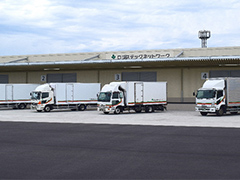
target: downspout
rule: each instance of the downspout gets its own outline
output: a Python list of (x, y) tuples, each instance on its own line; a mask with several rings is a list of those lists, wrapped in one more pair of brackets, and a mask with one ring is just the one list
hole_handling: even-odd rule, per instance
[(97, 70), (97, 82), (100, 83), (100, 70)]
[(28, 72), (26, 72), (26, 83), (28, 83)]
[(184, 101), (183, 94), (184, 94), (183, 81), (183, 68), (181, 68), (181, 100), (182, 104)]

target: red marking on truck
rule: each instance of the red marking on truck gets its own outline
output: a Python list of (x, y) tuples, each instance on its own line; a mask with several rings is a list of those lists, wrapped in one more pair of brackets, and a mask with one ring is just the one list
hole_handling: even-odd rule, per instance
[(76, 102), (97, 102), (97, 100), (70, 100), (68, 101), (58, 101), (58, 103), (63, 103)]
[(108, 104), (109, 108), (116, 106), (117, 106), (122, 103), (122, 99), (118, 104), (114, 105), (109, 105)]
[(52, 97), (50, 100), (46, 102), (46, 104), (50, 102), (52, 99)]
[(29, 99), (19, 99), (17, 100), (0, 100), (0, 102), (11, 102), (24, 101), (32, 101)]
[(150, 102), (152, 101), (148, 102), (135, 102), (137, 103), (133, 102), (127, 103), (130, 104), (136, 104), (140, 105), (140, 104), (144, 105), (145, 104), (165, 104), (168, 102), (164, 101)]
[(197, 105), (211, 105), (213, 103), (197, 103)]
[[(225, 98), (225, 95), (224, 97), (220, 102), (219, 104), (221, 104)], [(215, 102), (215, 104), (216, 104), (216, 103)]]
[(229, 102), (229, 104), (240, 104), (240, 102), (238, 101), (236, 102)]

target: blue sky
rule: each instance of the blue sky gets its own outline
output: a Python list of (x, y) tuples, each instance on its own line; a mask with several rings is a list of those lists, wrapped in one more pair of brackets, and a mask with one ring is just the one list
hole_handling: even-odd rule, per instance
[(131, 0), (16, 0), (0, 0), (0, 56), (17, 55), (43, 54), (66, 53), (94, 52), (109, 51), (161, 49), (190, 48), (197, 48), (201, 46), (197, 31), (206, 29), (211, 31), (211, 37), (208, 41), (208, 47), (240, 46), (240, 0)]

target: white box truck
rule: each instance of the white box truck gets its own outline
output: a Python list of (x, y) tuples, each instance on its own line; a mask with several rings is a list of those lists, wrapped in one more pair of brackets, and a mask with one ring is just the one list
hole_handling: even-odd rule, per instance
[(40, 84), (0, 84), (0, 107), (5, 108), (14, 108), (25, 109), (31, 103), (30, 92), (34, 90)]
[(50, 112), (53, 109), (68, 109), (84, 111), (88, 105), (97, 105), (97, 95), (100, 91), (100, 83), (48, 83), (39, 86), (31, 93), (31, 97), (32, 101), (31, 109), (34, 109), (40, 112), (43, 110), (46, 112)]
[(104, 85), (98, 97), (98, 111), (102, 111), (106, 114), (111, 113), (119, 114), (125, 110), (135, 110), (136, 112), (140, 112), (143, 110), (146, 112), (152, 112), (155, 110), (162, 110), (166, 109), (167, 101), (167, 82), (112, 82), (109, 84)]
[(215, 113), (220, 116), (224, 115), (225, 113), (229, 112), (232, 114), (237, 114), (240, 110), (240, 78), (232, 78), (228, 77), (230, 78), (214, 78), (206, 80), (202, 87), (197, 91), (196, 98), (196, 111), (200, 111), (201, 115), (205, 116), (209, 113)]

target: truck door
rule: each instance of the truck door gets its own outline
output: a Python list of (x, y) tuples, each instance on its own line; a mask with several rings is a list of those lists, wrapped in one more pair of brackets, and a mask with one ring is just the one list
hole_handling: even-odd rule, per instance
[(135, 83), (134, 86), (134, 98), (135, 104), (140, 103), (144, 102), (143, 101), (143, 83)]
[(67, 84), (66, 89), (66, 101), (69, 102), (70, 101), (71, 103), (74, 99), (74, 94), (73, 90), (74, 92), (73, 84)]
[(6, 87), (6, 92), (5, 94), (6, 98), (5, 96), (7, 102), (8, 101), (13, 101), (13, 85), (6, 85), (5, 89)]

